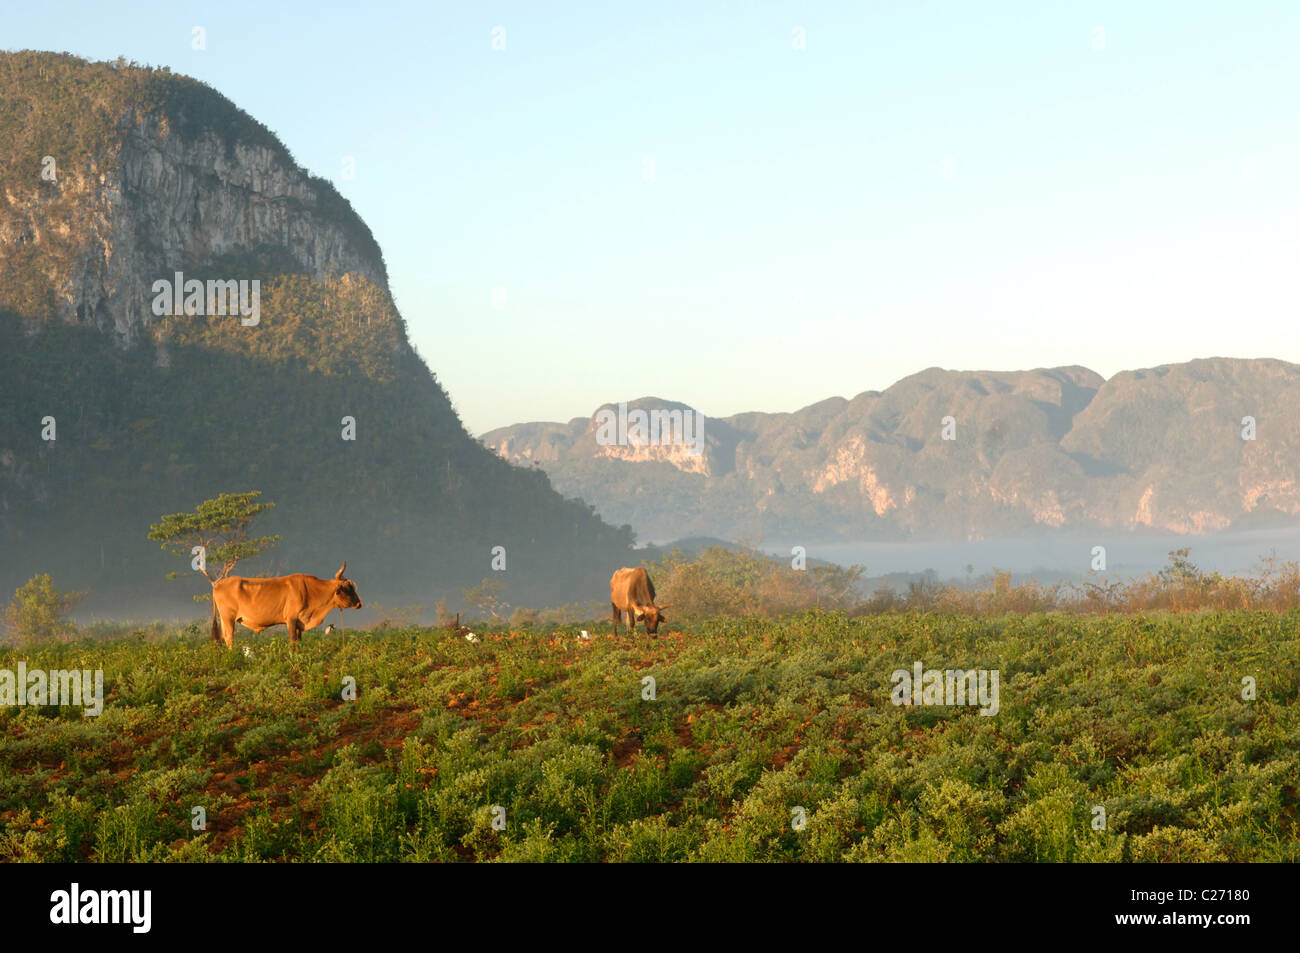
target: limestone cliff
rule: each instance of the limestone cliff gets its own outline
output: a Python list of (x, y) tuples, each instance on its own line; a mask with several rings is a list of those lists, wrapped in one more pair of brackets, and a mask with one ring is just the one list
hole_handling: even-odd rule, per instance
[[(12, 140), (0, 200), (0, 249), (5, 249), (0, 306), (114, 330), (125, 342), (137, 338), (156, 318), (150, 310), (152, 280), (224, 267), (239, 279), (253, 257), (270, 251), (277, 269), (298, 271), (318, 280), (354, 272), (387, 291), (386, 268), (372, 234), (329, 183), (309, 175), (270, 133), (215, 92), (185, 78), (113, 64), (76, 64), (95, 93), (84, 106), (95, 109), (98, 121), (83, 121), (77, 137), (61, 137), (59, 115), (48, 107), (42, 90), (23, 83), (32, 56), (46, 57), (52, 74), (69, 64), (48, 54), (11, 54), (3, 63), (6, 114), (25, 136)], [(224, 109), (237, 116), (236, 128), (203, 121), (203, 116)], [(33, 278), (46, 286), (31, 294)]]

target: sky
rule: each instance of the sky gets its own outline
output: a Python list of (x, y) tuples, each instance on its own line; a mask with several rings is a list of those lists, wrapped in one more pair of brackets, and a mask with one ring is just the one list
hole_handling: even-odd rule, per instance
[(1102, 374), (1210, 356), (1300, 358), (1300, 237), (1300, 4), (1179, 2), (861, 3), (208, 3), (71, 1), (8, 7), (0, 47), (44, 49), (169, 67), (209, 83), (276, 133), (305, 168), (334, 182), (376, 235), (413, 342), (474, 434), (516, 422), (589, 416), (600, 403), (653, 396), (686, 402), (709, 415), (791, 411), (834, 395), (852, 397), (932, 366), (986, 371), (1082, 364)]

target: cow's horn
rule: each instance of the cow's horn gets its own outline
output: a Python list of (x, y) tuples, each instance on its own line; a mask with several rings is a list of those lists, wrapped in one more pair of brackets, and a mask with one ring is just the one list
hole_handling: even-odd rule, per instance
[(346, 569), (347, 564), (345, 560), (339, 570), (335, 574), (334, 578), (338, 579), (342, 579), (344, 577), (344, 573)]

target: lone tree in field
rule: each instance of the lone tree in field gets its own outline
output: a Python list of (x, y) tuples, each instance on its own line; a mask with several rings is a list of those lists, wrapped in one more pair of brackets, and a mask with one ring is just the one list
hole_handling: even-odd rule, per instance
[(508, 604), (500, 600), (505, 584), (498, 580), (485, 578), (479, 586), (461, 590), (466, 604), (490, 613), (492, 618), (500, 619), (498, 609), (504, 609)]
[[(201, 503), (193, 513), (181, 513), (164, 516), (159, 524), (152, 525), (148, 538), (161, 543), (161, 548), (170, 550), (178, 556), (191, 558), (191, 568), (204, 574), (210, 583), (215, 583), (229, 576), (239, 561), (257, 556), (271, 547), (282, 538), (278, 535), (249, 538), (251, 523), (255, 517), (276, 504), (254, 502), (260, 490), (233, 494), (221, 494), (218, 498)], [(196, 602), (210, 597), (209, 592), (195, 596)], [(167, 578), (176, 578), (179, 574), (172, 571)]]

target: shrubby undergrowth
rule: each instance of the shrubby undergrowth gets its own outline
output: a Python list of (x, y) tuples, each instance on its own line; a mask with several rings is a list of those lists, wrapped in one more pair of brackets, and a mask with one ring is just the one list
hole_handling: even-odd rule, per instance
[[(480, 628), (477, 645), (439, 629), (409, 627), (347, 637), (310, 635), (294, 657), (283, 634), (241, 635), (232, 654), (178, 628), (161, 641), (129, 637), (0, 650), (0, 668), (103, 668), (106, 696), (102, 716), (85, 719), (73, 708), (0, 707), (0, 858), (9, 860), (876, 861), (1296, 861), (1300, 766), (1300, 612), (1232, 611), (1089, 616), (1067, 613), (980, 616), (910, 612), (862, 616), (813, 611), (781, 619), (721, 619), (651, 637), (578, 636), (578, 627)], [(895, 707), (890, 674), (918, 661), (931, 668), (994, 669), (1001, 673), (1000, 708), (991, 718), (971, 708)], [(344, 677), (356, 679), (356, 700), (341, 699)], [(194, 807), (205, 809), (207, 830), (193, 830)], [(1242, 697), (1245, 677), (1255, 681), (1255, 698)], [(801, 831), (791, 824), (795, 807), (807, 818)]]

